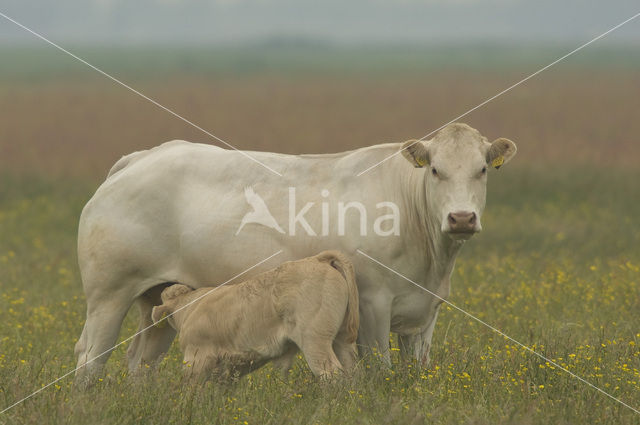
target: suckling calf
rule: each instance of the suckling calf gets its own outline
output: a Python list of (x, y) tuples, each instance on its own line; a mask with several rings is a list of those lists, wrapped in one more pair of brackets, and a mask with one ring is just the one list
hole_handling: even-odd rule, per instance
[(161, 293), (162, 305), (153, 308), (152, 319), (159, 326), (164, 317), (178, 333), (186, 367), (194, 375), (224, 379), (245, 374), (273, 360), (283, 369), (288, 369), (296, 353), (301, 350), (312, 372), (318, 376), (328, 376), (337, 371), (351, 368), (355, 363), (357, 333), (359, 325), (358, 296), (353, 267), (350, 261), (339, 251), (325, 251), (315, 256), (296, 261), (286, 262), (274, 269), (260, 274), (249, 280), (216, 288), (204, 287), (194, 290), (182, 284), (174, 284)]

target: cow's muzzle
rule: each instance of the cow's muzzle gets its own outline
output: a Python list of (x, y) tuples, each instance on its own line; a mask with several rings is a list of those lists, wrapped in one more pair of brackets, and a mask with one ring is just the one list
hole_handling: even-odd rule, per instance
[(460, 211), (448, 213), (447, 220), (446, 232), (456, 239), (467, 239), (477, 232), (481, 230), (476, 212)]

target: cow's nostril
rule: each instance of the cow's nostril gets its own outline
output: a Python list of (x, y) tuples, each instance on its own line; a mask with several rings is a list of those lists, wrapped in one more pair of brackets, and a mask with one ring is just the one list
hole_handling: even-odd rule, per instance
[(457, 223), (452, 213), (449, 213), (448, 216), (448, 220), (451, 225), (455, 225)]
[(474, 225), (476, 224), (476, 215), (474, 211), (471, 215), (470, 219), (469, 220), (469, 224)]

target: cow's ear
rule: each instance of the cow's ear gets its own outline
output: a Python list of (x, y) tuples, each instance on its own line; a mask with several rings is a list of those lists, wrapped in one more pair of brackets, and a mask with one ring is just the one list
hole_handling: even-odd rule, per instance
[(162, 320), (170, 313), (170, 309), (165, 305), (159, 305), (161, 306), (156, 306), (152, 308), (151, 316), (152, 320), (156, 327), (162, 328), (166, 326), (168, 320)]
[(508, 139), (504, 138), (498, 138), (489, 145), (486, 156), (487, 163), (497, 169), (511, 160), (516, 153), (517, 149), (515, 143)]
[(421, 168), (429, 164), (430, 160), (429, 156), (429, 152), (427, 142), (419, 140), (409, 140), (404, 143), (401, 149), (403, 156), (413, 165), (417, 168)]

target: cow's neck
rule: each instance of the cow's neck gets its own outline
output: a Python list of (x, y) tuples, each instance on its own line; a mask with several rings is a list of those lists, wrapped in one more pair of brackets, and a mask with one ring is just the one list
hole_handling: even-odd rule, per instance
[(438, 225), (427, 238), (428, 252), (432, 261), (431, 265), (427, 265), (429, 274), (439, 280), (441, 284), (446, 282), (447, 284), (455, 263), (458, 254), (465, 241), (457, 241), (453, 240), (447, 235), (441, 232)]
[(408, 228), (412, 230), (412, 245), (419, 248), (416, 253), (421, 258), (425, 268), (423, 272), (426, 279), (448, 280), (452, 270), (458, 253), (464, 242), (460, 241), (455, 241), (441, 231), (441, 225), (436, 216), (427, 206), (425, 179), (424, 173), (409, 168), (406, 177), (406, 188), (410, 188), (405, 197), (405, 211), (408, 211)]

